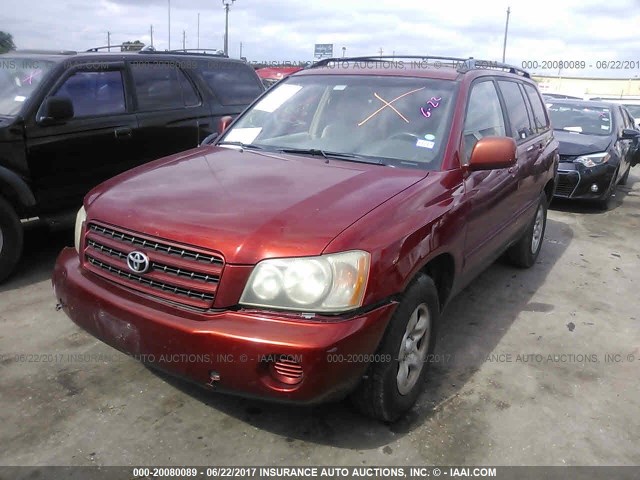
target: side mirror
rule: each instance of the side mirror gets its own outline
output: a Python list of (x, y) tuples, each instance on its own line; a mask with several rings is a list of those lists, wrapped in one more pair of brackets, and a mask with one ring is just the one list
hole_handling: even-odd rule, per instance
[(624, 140), (632, 140), (637, 138), (640, 137), (640, 131), (632, 129), (623, 129), (622, 134), (620, 138)]
[(215, 140), (221, 135), (217, 132), (215, 132), (204, 138), (205, 139), (201, 142), (200, 146), (209, 145), (213, 144)]
[(53, 96), (47, 98), (44, 103), (41, 110), (41, 115), (38, 119), (39, 123), (47, 124), (59, 122), (67, 120), (74, 116), (74, 110), (72, 102), (70, 98), (61, 96), (59, 97)]
[(516, 162), (516, 143), (514, 139), (507, 137), (489, 136), (480, 139), (474, 146), (469, 162), (468, 169), (472, 171), (481, 170), (487, 170), (507, 168), (513, 166)]
[(220, 119), (219, 126), (219, 132), (217, 133), (221, 134), (224, 133), (231, 123), (233, 121), (233, 117), (229, 116), (225, 116)]

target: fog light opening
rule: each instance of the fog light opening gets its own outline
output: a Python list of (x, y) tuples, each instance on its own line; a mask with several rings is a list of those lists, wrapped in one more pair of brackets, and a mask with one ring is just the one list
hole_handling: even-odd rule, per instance
[(591, 192), (595, 193), (599, 192), (599, 188), (597, 184), (593, 183), (590, 188)]
[(289, 385), (295, 385), (301, 382), (303, 378), (303, 367), (293, 356), (280, 354), (281, 355), (273, 355), (276, 359), (273, 361), (269, 362), (269, 372), (274, 379), (282, 383)]

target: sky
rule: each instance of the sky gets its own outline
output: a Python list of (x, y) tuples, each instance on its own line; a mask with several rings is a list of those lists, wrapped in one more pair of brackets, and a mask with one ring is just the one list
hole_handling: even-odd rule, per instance
[[(528, 65), (528, 70), (538, 74), (634, 78), (640, 74), (640, 0), (506, 0), (489, 0), (464, 3), (422, 0), (237, 0), (231, 5), (229, 19), (229, 55), (238, 58), (242, 42), (242, 55), (250, 61), (282, 62), (312, 60), (316, 43), (334, 44), (334, 56), (351, 55), (405, 55), (440, 55), (501, 60), (507, 7), (511, 9), (505, 62), (519, 66)], [(199, 48), (223, 49), (225, 14), (221, 0), (31, 0), (24, 2), (0, 1), (0, 30), (11, 33), (18, 48), (37, 48), (83, 50), (107, 44), (107, 32), (111, 32), (111, 44), (137, 40), (150, 44), (150, 25), (154, 28), (153, 43), (157, 49), (168, 49), (168, 12), (171, 5), (171, 48), (182, 48), (183, 31), (186, 31), (186, 48), (198, 47), (198, 14), (200, 14)], [(572, 70), (555, 68), (554, 60), (584, 62), (584, 67)], [(597, 67), (612, 67), (604, 62), (612, 60), (629, 61), (618, 69)]]

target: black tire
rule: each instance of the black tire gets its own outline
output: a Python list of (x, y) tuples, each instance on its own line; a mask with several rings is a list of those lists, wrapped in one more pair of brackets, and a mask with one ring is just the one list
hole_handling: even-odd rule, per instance
[[(546, 228), (547, 210), (548, 202), (544, 191), (540, 196), (537, 209), (533, 219), (520, 239), (512, 246), (508, 249), (507, 254), (509, 261), (515, 266), (522, 268), (528, 268), (535, 264), (543, 243)], [(534, 235), (536, 235), (537, 240), (534, 246)], [(537, 223), (541, 220), (541, 225)]]
[(15, 211), (12, 207), (4, 198), (0, 197), (0, 282), (4, 281), (13, 271), (21, 256), (23, 247), (23, 229), (19, 218)]
[(631, 166), (630, 164), (625, 173), (622, 177), (619, 182), (620, 185), (626, 185), (627, 183), (631, 168)]
[[(427, 360), (435, 345), (436, 331), (439, 319), (439, 302), (436, 286), (430, 277), (421, 274), (410, 284), (392, 317), (375, 356), (384, 360), (390, 358), (390, 361), (372, 362), (365, 377), (351, 398), (356, 407), (364, 414), (383, 421), (390, 422), (397, 420), (414, 405), (425, 384), (425, 378), (429, 364)], [(423, 353), (416, 356), (420, 370), (407, 368), (407, 380), (411, 377), (411, 381), (401, 383), (406, 392), (401, 393), (399, 375), (401, 366), (400, 357), (402, 345), (407, 345), (407, 341), (411, 341), (411, 335), (407, 335), (407, 329), (414, 313), (417, 319), (416, 327), (423, 321), (427, 321), (428, 330), (417, 342), (414, 338), (416, 352), (423, 349)]]

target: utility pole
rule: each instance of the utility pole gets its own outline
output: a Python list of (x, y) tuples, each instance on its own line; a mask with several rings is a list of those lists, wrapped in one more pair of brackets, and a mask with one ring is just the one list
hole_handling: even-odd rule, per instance
[(243, 42), (240, 42), (240, 58), (242, 58), (243, 48)]
[(224, 47), (224, 51), (225, 55), (228, 55), (228, 24), (229, 12), (230, 6), (236, 1), (234, 0), (222, 0), (222, 2), (223, 6), (224, 4), (226, 17), (225, 18), (225, 24)]
[(171, 47), (171, 9), (170, 0), (168, 0), (168, 48), (170, 51)]
[(200, 31), (200, 13), (198, 13), (197, 19), (197, 48), (199, 49)]
[(111, 34), (108, 30), (107, 35), (107, 40), (108, 48), (108, 52), (110, 52), (110, 47), (111, 43), (110, 40)]
[(183, 50), (186, 50), (186, 32), (187, 31), (183, 30), (183, 39), (182, 44), (183, 46)]
[(507, 13), (505, 29), (504, 37), (503, 52), (502, 60), (503, 64), (505, 62), (506, 54), (507, 37), (508, 33), (508, 29), (510, 13), (510, 7), (507, 8)]
[(150, 25), (150, 43), (153, 48), (153, 25)]
[(344, 59), (346, 52), (346, 48), (344, 45), (342, 48), (342, 56)]
[(379, 52), (380, 57), (382, 57), (383, 53), (383, 51), (382, 47), (380, 47)]

